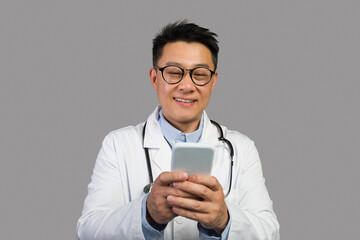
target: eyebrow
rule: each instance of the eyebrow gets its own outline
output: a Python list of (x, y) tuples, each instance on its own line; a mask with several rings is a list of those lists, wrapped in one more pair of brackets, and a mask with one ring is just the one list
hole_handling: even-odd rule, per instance
[[(207, 64), (196, 64), (191, 67), (197, 68), (195, 67), (202, 67), (209, 68), (211, 67)], [(181, 67), (181, 64), (177, 62), (167, 62), (166, 65), (173, 65)]]

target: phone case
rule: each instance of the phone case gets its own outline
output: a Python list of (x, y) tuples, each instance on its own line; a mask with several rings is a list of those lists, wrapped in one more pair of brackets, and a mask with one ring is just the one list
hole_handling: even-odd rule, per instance
[(214, 148), (212, 145), (199, 143), (184, 143), (180, 142), (175, 144), (172, 151), (171, 171), (185, 171), (190, 175), (194, 174), (211, 175), (212, 166), (214, 155)]

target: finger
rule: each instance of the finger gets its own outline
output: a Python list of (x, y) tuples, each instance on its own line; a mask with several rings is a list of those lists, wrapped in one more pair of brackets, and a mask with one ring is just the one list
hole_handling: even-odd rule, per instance
[(189, 176), (188, 181), (206, 186), (209, 188), (214, 191), (218, 191), (222, 189), (222, 187), (221, 185), (218, 181), (216, 177), (212, 176), (205, 175), (201, 175), (197, 174), (198, 175), (193, 175)]
[(173, 184), (173, 187), (179, 189), (183, 191), (199, 197), (205, 200), (211, 201), (214, 198), (215, 192), (206, 186), (188, 181), (183, 181), (185, 182), (177, 182)]
[(160, 197), (165, 198), (170, 195), (187, 198), (194, 198), (198, 197), (188, 192), (186, 192), (180, 189), (172, 187), (173, 186), (168, 186), (154, 185), (152, 189), (151, 190), (150, 195), (154, 196), (155, 197)]
[[(193, 211), (179, 207), (175, 206), (171, 209), (176, 215), (185, 217), (199, 222), (206, 228), (210, 229), (214, 229), (217, 233), (221, 233), (225, 228), (228, 222), (229, 217), (226, 210), (223, 214), (217, 215), (217, 216), (212, 214)], [(216, 230), (220, 230), (219, 232)]]
[(166, 189), (164, 194), (165, 196), (166, 197), (170, 195), (177, 196), (175, 197), (190, 198), (197, 198), (197, 196), (190, 193), (174, 187), (164, 187), (162, 188)]
[(178, 172), (164, 172), (159, 175), (156, 179), (154, 183), (155, 184), (161, 185), (163, 186), (167, 186), (172, 183), (175, 182), (181, 182), (187, 180), (188, 176), (186, 172), (180, 171), (176, 171)]
[(161, 200), (162, 199), (152, 199), (151, 200), (150, 195), (147, 200), (147, 209), (148, 213), (147, 215), (147, 219), (149, 223), (154, 222), (160, 224), (164, 224), (170, 221), (177, 215), (172, 211), (171, 206), (167, 203), (165, 199)]
[(175, 206), (172, 209), (172, 210), (176, 215), (186, 217), (184, 218), (192, 219), (199, 222), (204, 222), (207, 218), (209, 215), (206, 213), (199, 212), (193, 211), (183, 208)]
[(203, 213), (208, 212), (210, 206), (208, 202), (204, 202), (197, 199), (187, 198), (176, 197), (171, 195), (170, 194), (167, 198), (168, 203), (170, 206), (174, 206), (198, 212), (202, 212)]

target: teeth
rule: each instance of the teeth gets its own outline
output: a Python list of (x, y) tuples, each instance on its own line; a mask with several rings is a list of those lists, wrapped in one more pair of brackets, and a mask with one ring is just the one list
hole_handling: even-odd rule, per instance
[(174, 98), (176, 101), (186, 103), (192, 103), (196, 101), (197, 100), (187, 100), (178, 98)]

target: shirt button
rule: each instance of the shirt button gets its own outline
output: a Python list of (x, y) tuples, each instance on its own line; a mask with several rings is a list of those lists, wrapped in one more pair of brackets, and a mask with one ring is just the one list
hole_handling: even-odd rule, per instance
[(177, 218), (176, 216), (175, 222), (178, 224), (183, 224), (185, 220), (184, 217), (178, 216)]
[(185, 141), (183, 140), (185, 140), (185, 136), (183, 135), (181, 136), (181, 140)]
[(176, 142), (174, 141), (170, 142), (174, 145)]

